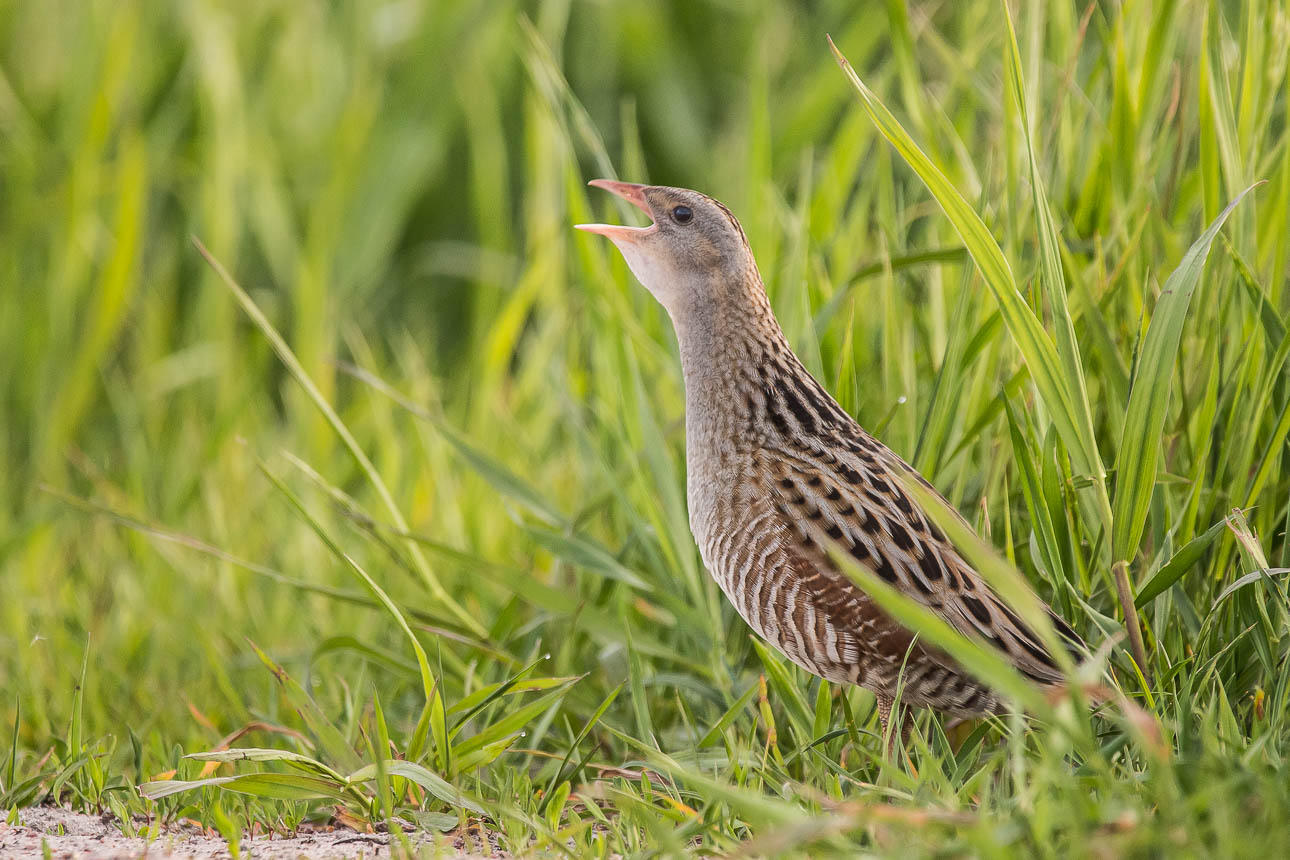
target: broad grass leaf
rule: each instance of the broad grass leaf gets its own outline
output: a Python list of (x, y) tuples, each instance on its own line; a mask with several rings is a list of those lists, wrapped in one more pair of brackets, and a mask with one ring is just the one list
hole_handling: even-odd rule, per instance
[(445, 422), (435, 418), (428, 418), (430, 422), (479, 477), (504, 496), (520, 503), (544, 522), (550, 525), (556, 525), (565, 522), (565, 517), (530, 484), (497, 459), (469, 442)]
[(1156, 480), (1160, 438), (1164, 428), (1172, 375), (1188, 307), (1203, 270), (1211, 246), (1220, 228), (1237, 205), (1254, 186), (1250, 186), (1235, 197), (1192, 245), (1165, 284), (1152, 316), (1140, 353), (1132, 384), (1118, 456), (1112, 537), (1112, 554), (1116, 561), (1131, 561), (1143, 530)]
[(1290, 574), (1290, 568), (1266, 568), (1253, 571), (1242, 576), (1228, 585), (1215, 599), (1214, 604), (1216, 606), (1236, 591), (1256, 582)]
[(343, 784), (333, 780), (318, 777), (295, 774), (273, 773), (256, 773), (236, 776), (220, 786), (223, 790), (233, 791), (269, 799), (296, 801), (324, 799), (337, 801), (349, 799)]
[(499, 757), (510, 749), (525, 735), (521, 732), (483, 746), (468, 753), (456, 757), (453, 761), (454, 772), (458, 774), (467, 774), (491, 764)]
[(140, 795), (146, 798), (155, 800), (183, 792), (195, 789), (225, 784), (237, 778), (231, 776), (192, 780), (164, 780), (144, 782), (138, 785), (137, 789)]
[(226, 762), (243, 761), (279, 761), (310, 769), (324, 775), (338, 780), (342, 779), (341, 775), (325, 764), (313, 758), (287, 750), (260, 748), (234, 748), (230, 749), (188, 754), (185, 758), (201, 761)]
[(446, 833), (455, 829), (461, 823), (458, 816), (437, 812), (430, 812), (412, 809), (400, 810), (400, 815), (418, 827), (425, 830), (433, 830)]
[(1135, 606), (1140, 609), (1169, 588), (1197, 564), (1204, 553), (1223, 531), (1226, 525), (1226, 520), (1220, 520), (1200, 535), (1194, 538), (1176, 552), (1139, 591), (1134, 600)]
[[(403, 777), (427, 790), (431, 794), (443, 802), (483, 815), (485, 811), (478, 801), (467, 796), (442, 777), (425, 767), (416, 763), (399, 759), (388, 759), (379, 764), (389, 776)], [(347, 781), (351, 783), (364, 782), (378, 778), (378, 763), (371, 763), (349, 775)]]
[(639, 591), (653, 591), (651, 585), (621, 563), (605, 549), (592, 541), (573, 535), (567, 535), (548, 530), (529, 527), (526, 533), (538, 544), (562, 560), (600, 576), (626, 584)]
[(1067, 643), (1058, 636), (1048, 611), (1022, 574), (972, 531), (965, 522), (939, 495), (913, 480), (904, 480), (903, 486), (921, 506), (931, 520), (945, 532), (951, 543), (1003, 601), (1014, 610), (1040, 639), (1052, 658), (1063, 671), (1070, 672), (1073, 667)]
[(539, 697), (535, 700), (506, 713), (485, 727), (480, 732), (453, 745), (452, 751), (454, 756), (463, 756), (482, 747), (522, 731), (529, 722), (562, 699), (572, 685), (572, 681)]
[(466, 697), (450, 705), (447, 711), (449, 715), (463, 714), (457, 719), (464, 722), (477, 711), (503, 696), (548, 690), (578, 679), (579, 676), (561, 676), (536, 678), (490, 684), (475, 691)]
[(191, 781), (169, 780), (144, 783), (137, 787), (140, 795), (154, 800), (178, 793), (206, 787), (218, 787), (222, 789), (269, 799), (296, 801), (317, 800), (321, 799), (339, 801), (347, 799), (343, 783), (324, 778), (294, 774), (266, 773), (257, 773), (226, 777), (216, 777)]

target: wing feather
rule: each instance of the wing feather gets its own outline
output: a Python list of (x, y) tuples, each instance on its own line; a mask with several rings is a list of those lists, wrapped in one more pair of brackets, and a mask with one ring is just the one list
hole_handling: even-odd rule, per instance
[[(892, 467), (897, 465), (917, 477), (911, 468), (866, 434), (853, 445), (794, 451), (762, 451), (762, 468), (755, 470), (766, 475), (766, 487), (785, 523), (809, 552), (811, 565), (825, 574), (831, 602), (872, 604), (836, 566), (822, 547), (834, 541), (874, 573), (947, 621), (958, 632), (983, 640), (1004, 653), (1017, 669), (1037, 683), (1053, 684), (1063, 680), (1060, 671), (1034, 632), (1001, 600), (932, 523), (917, 502), (906, 493)], [(1075, 637), (1065, 624), (1058, 625), (1064, 635)]]

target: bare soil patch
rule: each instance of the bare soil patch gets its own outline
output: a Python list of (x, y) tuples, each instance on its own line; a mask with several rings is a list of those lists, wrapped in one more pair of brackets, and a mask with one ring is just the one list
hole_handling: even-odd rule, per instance
[[(33, 807), (20, 811), (20, 826), (11, 826), (0, 821), (0, 859), (15, 860), (45, 857), (46, 846), (53, 860), (135, 860), (139, 858), (173, 858), (177, 860), (229, 860), (232, 856), (224, 839), (192, 825), (171, 828), (154, 840), (124, 836), (113, 816), (96, 816), (53, 807)], [(240, 843), (240, 857), (256, 860), (298, 860), (302, 858), (325, 860), (367, 860), (408, 856), (394, 838), (384, 833), (367, 834), (339, 828), (304, 831), (293, 837), (246, 837)], [(468, 837), (463, 834), (414, 834), (410, 838), (418, 857), (471, 858), (504, 857), (490, 833), (474, 829)]]

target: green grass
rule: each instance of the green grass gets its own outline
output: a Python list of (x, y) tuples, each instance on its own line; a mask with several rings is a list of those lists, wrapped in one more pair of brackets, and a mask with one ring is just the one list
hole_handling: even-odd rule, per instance
[[(0, 811), (52, 799), (119, 816), (194, 817), (231, 836), (256, 824), (286, 830), (318, 816), (444, 829), (481, 818), (517, 853), (586, 855), (720, 852), (920, 856), (1283, 856), (1290, 852), (1290, 601), (1290, 478), (1283, 476), (1290, 422), (1290, 137), (1286, 79), (1290, 13), (1282, 3), (1018, 4), (1007, 18), (1000, 2), (663, 4), (457, 2), (379, 4), (5, 3), (0, 28), (0, 686)], [(1081, 680), (1108, 685), (1106, 704), (1040, 699), (986, 652), (930, 625), (925, 630), (1030, 709), (948, 733), (939, 717), (919, 715), (906, 762), (884, 761), (871, 694), (818, 683), (754, 641), (703, 570), (686, 525), (681, 378), (669, 323), (606, 242), (571, 231), (571, 223), (632, 217), (584, 181), (609, 175), (703, 189), (740, 214), (790, 342), (842, 404), (935, 482), (996, 550), (971, 550), (1005, 591), (1018, 570), (1098, 651)], [(883, 593), (889, 611), (918, 623), (917, 608)], [(851, 62), (853, 81), (833, 61), (824, 33)]]

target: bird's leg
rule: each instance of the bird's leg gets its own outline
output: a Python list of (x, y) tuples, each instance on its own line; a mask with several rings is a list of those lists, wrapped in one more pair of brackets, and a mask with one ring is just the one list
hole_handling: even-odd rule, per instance
[(892, 733), (890, 724), (894, 701), (891, 697), (879, 693), (876, 698), (878, 714), (882, 735), (888, 757), (894, 755), (896, 743), (896, 736)]
[(894, 707), (894, 699), (888, 695), (876, 694), (878, 714), (885, 744), (886, 753), (889, 759), (895, 760), (898, 746), (903, 746), (907, 740), (909, 725), (899, 711), (895, 712), (895, 726), (891, 725)]

